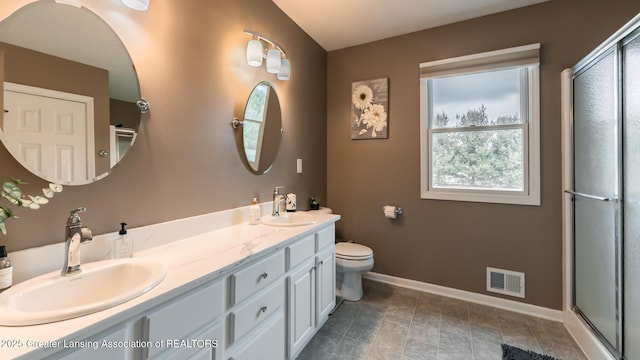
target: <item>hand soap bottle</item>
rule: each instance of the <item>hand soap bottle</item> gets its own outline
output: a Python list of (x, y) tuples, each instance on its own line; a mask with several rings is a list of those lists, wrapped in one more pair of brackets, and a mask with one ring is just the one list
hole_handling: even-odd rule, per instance
[(6, 248), (5, 246), (0, 246), (0, 291), (9, 288), (12, 284), (12, 280), (13, 276), (12, 271), (13, 269), (10, 261), (8, 258)]
[(133, 242), (131, 238), (127, 234), (127, 230), (125, 229), (126, 223), (122, 222), (118, 237), (114, 240), (112, 252), (112, 258), (123, 258), (132, 257), (133, 253)]
[(260, 221), (261, 215), (261, 211), (257, 198), (253, 197), (252, 204), (249, 208), (249, 224), (250, 224), (254, 225), (259, 223)]

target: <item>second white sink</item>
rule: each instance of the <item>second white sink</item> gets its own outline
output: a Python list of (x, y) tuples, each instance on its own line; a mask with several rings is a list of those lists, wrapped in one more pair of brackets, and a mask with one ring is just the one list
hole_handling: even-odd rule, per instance
[(158, 261), (141, 258), (131, 258), (128, 259), (109, 260), (83, 264), (81, 273), (67, 277), (61, 276), (59, 271), (48, 273), (16, 285), (0, 294), (0, 325), (16, 326), (42, 324), (64, 320), (97, 312), (126, 302), (149, 291), (156, 286), (165, 278), (167, 271), (165, 265)]
[(270, 215), (261, 217), (261, 222), (266, 225), (283, 227), (298, 226), (311, 225), (317, 221), (317, 217), (303, 212), (290, 212), (277, 216), (272, 216)]

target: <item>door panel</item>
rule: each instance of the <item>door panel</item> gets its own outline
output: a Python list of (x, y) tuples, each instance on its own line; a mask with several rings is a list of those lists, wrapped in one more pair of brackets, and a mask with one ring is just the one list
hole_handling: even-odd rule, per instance
[[(618, 135), (616, 54), (614, 49), (576, 76), (573, 83), (574, 97), (574, 190), (578, 193), (592, 196), (614, 199), (618, 193)], [(616, 292), (618, 285), (618, 261), (617, 246), (619, 225), (618, 206), (616, 201), (604, 201), (578, 195), (574, 197), (574, 304), (587, 319), (606, 339), (614, 348), (618, 349), (618, 298)]]
[(588, 319), (607, 339), (612, 344), (616, 344), (616, 299), (615, 224), (614, 203), (600, 201), (577, 196), (574, 201), (575, 236), (575, 305), (586, 315)]
[(625, 98), (623, 105), (623, 113), (625, 121), (623, 129), (624, 133), (623, 145), (624, 173), (624, 274), (624, 353), (627, 359), (640, 359), (640, 217), (640, 37), (637, 37), (623, 48), (624, 70), (624, 76), (623, 91)]

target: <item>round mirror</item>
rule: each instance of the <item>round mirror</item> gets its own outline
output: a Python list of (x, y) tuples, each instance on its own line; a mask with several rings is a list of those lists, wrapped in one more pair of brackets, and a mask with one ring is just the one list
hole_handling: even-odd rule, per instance
[(3, 95), (0, 99), (5, 114), (0, 122), (0, 138), (7, 149), (24, 167), (43, 179), (66, 185), (78, 185), (91, 183), (105, 177), (122, 158), (136, 139), (140, 120), (140, 110), (137, 104), (141, 97), (137, 75), (127, 49), (110, 26), (92, 11), (48, 0), (40, 0), (24, 6), (0, 23), (0, 79), (3, 86)]
[(257, 174), (264, 174), (270, 169), (278, 152), (282, 136), (281, 119), (281, 110), (279, 100), (276, 91), (269, 82), (260, 82), (254, 88), (249, 96), (245, 109), (242, 129), (242, 136), (244, 155), (247, 163), (252, 171)]

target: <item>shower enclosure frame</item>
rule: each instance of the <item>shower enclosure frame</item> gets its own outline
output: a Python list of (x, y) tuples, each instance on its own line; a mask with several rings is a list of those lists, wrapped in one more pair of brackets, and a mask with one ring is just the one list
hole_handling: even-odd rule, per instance
[[(570, 152), (563, 155), (563, 183), (565, 198), (563, 204), (565, 244), (565, 313), (571, 311), (589, 328), (593, 335), (609, 352), (614, 359), (625, 359), (625, 322), (624, 237), (624, 177), (625, 171), (624, 150), (624, 90), (624, 46), (640, 39), (640, 15), (638, 15), (601, 45), (572, 68), (562, 72), (563, 88), (563, 150)], [(612, 181), (615, 185), (613, 194), (602, 196), (595, 194), (585, 194), (575, 190), (575, 160), (574, 85), (574, 80), (604, 58), (613, 54), (614, 78), (614, 105), (615, 123), (614, 136), (616, 180)], [(613, 204), (614, 228), (614, 280), (615, 326), (615, 338), (612, 342), (605, 336), (577, 304), (576, 257), (576, 230), (575, 226), (576, 198), (584, 198), (590, 201), (604, 201)], [(592, 346), (593, 350), (600, 346)]]

